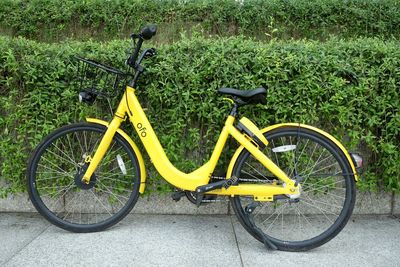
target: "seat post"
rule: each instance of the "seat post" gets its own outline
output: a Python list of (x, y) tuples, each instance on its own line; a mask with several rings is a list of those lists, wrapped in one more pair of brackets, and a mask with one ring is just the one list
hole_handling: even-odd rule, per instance
[(239, 107), (237, 103), (235, 102), (234, 101), (234, 105), (231, 110), (229, 115), (230, 115), (236, 118), (238, 111), (238, 107)]

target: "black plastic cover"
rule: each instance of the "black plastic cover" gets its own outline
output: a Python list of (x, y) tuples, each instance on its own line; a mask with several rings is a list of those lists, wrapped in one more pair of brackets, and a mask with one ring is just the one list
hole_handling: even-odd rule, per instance
[(143, 28), (142, 29), (140, 35), (143, 39), (148, 40), (150, 39), (156, 34), (157, 30), (157, 26), (153, 24), (149, 25), (148, 25)]

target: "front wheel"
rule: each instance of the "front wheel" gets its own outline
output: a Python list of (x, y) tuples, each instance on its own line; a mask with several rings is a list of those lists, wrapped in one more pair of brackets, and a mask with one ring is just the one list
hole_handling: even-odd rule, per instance
[(62, 127), (46, 137), (33, 153), (29, 161), (27, 170), (28, 190), (30, 198), (38, 212), (53, 224), (69, 231), (78, 232), (92, 232), (102, 230), (115, 224), (127, 215), (136, 203), (139, 193), (139, 186), (141, 181), (139, 164), (136, 156), (129, 144), (122, 136), (116, 133), (103, 159), (92, 176), (89, 185), (80, 181), (88, 166), (88, 160), (95, 152), (107, 128), (100, 125), (88, 123), (79, 123)]
[[(273, 202), (257, 202), (250, 196), (236, 196), (230, 199), (232, 206), (240, 222), (248, 232), (261, 242), (266, 237), (281, 250), (294, 251), (302, 251), (312, 249), (329, 241), (341, 231), (349, 219), (355, 203), (355, 186), (354, 175), (347, 159), (342, 150), (326, 137), (319, 133), (300, 127), (283, 127), (272, 130), (264, 134), (270, 144), (262, 151), (294, 180), (298, 181), (301, 187), (299, 196), (276, 196)], [(234, 166), (233, 175), (239, 177), (239, 183), (277, 183), (283, 185), (244, 148)]]

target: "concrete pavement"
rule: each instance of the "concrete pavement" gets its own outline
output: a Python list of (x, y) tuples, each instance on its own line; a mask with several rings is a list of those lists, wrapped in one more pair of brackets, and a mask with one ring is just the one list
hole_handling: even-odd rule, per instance
[(243, 229), (234, 216), (226, 215), (151, 215), (131, 214), (115, 226), (103, 232), (87, 234), (78, 234), (70, 233), (51, 225), (36, 213), (0, 213), (0, 266), (134, 266), (253, 266), (258, 265), (271, 266), (275, 265), (288, 266), (400, 266), (400, 220), (389, 216), (354, 216), (343, 231), (335, 238), (323, 246), (308, 252), (298, 253), (275, 251), (266, 251), (262, 244), (254, 239)]

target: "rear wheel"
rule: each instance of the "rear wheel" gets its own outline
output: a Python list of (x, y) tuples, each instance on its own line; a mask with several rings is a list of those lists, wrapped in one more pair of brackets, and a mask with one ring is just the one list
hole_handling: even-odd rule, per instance
[[(301, 251), (311, 249), (326, 243), (340, 232), (347, 222), (353, 210), (355, 199), (355, 187), (354, 176), (348, 161), (341, 149), (326, 137), (316, 132), (300, 127), (287, 127), (275, 129), (264, 134), (269, 141), (269, 145), (263, 151), (267, 156), (293, 179), (297, 180), (301, 187), (299, 197), (290, 197), (285, 195), (277, 196), (273, 202), (257, 202), (250, 196), (236, 196), (230, 199), (232, 206), (240, 222), (250, 234), (260, 241), (266, 237), (274, 243), (280, 250), (295, 251)], [(239, 183), (281, 183), (246, 150), (243, 150), (236, 161), (232, 174), (240, 178)]]
[(136, 155), (128, 143), (123, 137), (116, 133), (107, 152), (92, 176), (89, 184), (82, 183), (81, 179), (88, 165), (87, 159), (94, 154), (107, 128), (98, 124), (80, 123), (63, 127), (50, 134), (36, 149), (30, 158), (27, 171), (28, 187), (30, 198), (36, 209), (50, 222), (64, 229), (75, 232), (92, 232), (102, 230), (115, 224), (128, 214), (135, 204), (138, 198), (141, 179), (140, 174), (140, 169)]

